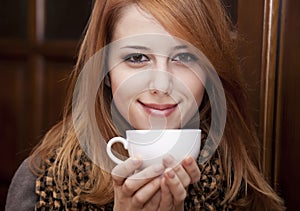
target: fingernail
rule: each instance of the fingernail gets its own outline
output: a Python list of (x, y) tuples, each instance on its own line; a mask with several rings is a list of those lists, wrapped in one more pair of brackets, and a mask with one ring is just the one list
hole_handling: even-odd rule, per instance
[(162, 165), (158, 165), (154, 166), (154, 171), (157, 173), (162, 173), (164, 170), (164, 166)]
[(141, 161), (140, 158), (136, 157), (132, 158), (132, 161), (134, 165), (139, 165)]
[(172, 169), (168, 169), (166, 172), (168, 177), (171, 179), (173, 179), (175, 176), (175, 174)]
[(191, 165), (193, 161), (193, 158), (192, 157), (188, 157), (184, 160), (184, 164), (187, 166)]
[(167, 155), (163, 158), (164, 163), (167, 165), (169, 165), (173, 163), (173, 157), (169, 154)]

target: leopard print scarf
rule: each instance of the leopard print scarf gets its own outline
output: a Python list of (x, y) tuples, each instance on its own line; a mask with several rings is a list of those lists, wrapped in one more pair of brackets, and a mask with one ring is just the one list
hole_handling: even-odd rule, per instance
[[(82, 150), (78, 150), (74, 166), (73, 165), (74, 172), (77, 176), (76, 181), (71, 186), (71, 192), (69, 189), (68, 178), (65, 179), (66, 181), (63, 187), (59, 188), (56, 184), (54, 178), (53, 164), (55, 159), (55, 156), (43, 162), (42, 166), (43, 170), (43, 174), (36, 179), (36, 193), (38, 196), (38, 200), (35, 206), (35, 210), (99, 210), (106, 211), (113, 210), (113, 202), (102, 206), (82, 201), (78, 198), (81, 192), (81, 187), (86, 187), (91, 184), (87, 183), (91, 170), (91, 161), (87, 158)], [(199, 165), (201, 172), (201, 178), (198, 183), (190, 185), (187, 190), (187, 195), (184, 206), (186, 210), (198, 210), (202, 211), (207, 210), (236, 210), (233, 205), (227, 203), (223, 204), (222, 201), (224, 200), (226, 188), (226, 182), (224, 174), (222, 170), (218, 153), (217, 153), (207, 162)], [(62, 198), (61, 191), (63, 191), (65, 195), (65, 199)]]

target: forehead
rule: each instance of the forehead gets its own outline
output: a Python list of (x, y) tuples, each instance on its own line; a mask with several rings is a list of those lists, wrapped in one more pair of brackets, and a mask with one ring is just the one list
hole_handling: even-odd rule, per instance
[(151, 14), (140, 8), (136, 5), (134, 4), (127, 7), (123, 9), (122, 15), (119, 20), (116, 24), (114, 31), (113, 37), (113, 41), (116, 40), (126, 38), (132, 36), (147, 34), (159, 34), (170, 35), (163, 27)]

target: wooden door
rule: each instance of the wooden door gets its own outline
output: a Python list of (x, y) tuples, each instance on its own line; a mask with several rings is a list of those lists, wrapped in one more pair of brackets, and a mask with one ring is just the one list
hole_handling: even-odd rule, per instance
[(63, 106), (64, 93), (66, 88), (66, 78), (72, 70), (75, 62), (76, 51), (92, 7), (92, 0), (17, 0), (11, 1), (5, 0), (1, 0), (0, 5), (0, 82), (1, 86), (0, 93), (0, 210), (4, 209), (6, 195), (9, 184), (14, 172), (21, 162), (30, 152), (33, 146), (38, 142), (48, 129), (60, 119)]
[(275, 181), (280, 187), (287, 204), (288, 210), (300, 210), (299, 195), (300, 186), (299, 182), (300, 176), (300, 123), (299, 124), (300, 116), (300, 49), (300, 1), (297, 0), (281, 1), (280, 13), (282, 14), (280, 24), (280, 38), (278, 54), (278, 66), (277, 73), (278, 77), (276, 109), (276, 117), (275, 128), (276, 140), (278, 140), (278, 144), (277, 149), (278, 153), (277, 166), (274, 173), (276, 176)]
[(271, 184), (281, 195), (284, 199), (288, 210), (300, 210), (300, 204), (298, 201), (298, 197), (300, 173), (299, 167), (300, 163), (300, 124), (297, 123), (300, 118), (300, 82), (300, 35), (300, 2), (297, 0), (266, 0), (262, 1), (258, 0), (250, 1), (238, 1), (238, 20), (239, 36), (243, 37), (245, 41), (240, 47), (240, 55), (245, 72), (244, 73), (248, 80), (250, 91), (250, 100), (253, 110), (253, 115), (257, 123), (257, 127), (262, 146), (262, 162), (265, 175)]

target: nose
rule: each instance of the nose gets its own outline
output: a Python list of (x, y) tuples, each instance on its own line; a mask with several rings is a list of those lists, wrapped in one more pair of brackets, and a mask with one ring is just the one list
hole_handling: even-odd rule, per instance
[(151, 93), (156, 94), (165, 94), (170, 95), (172, 90), (173, 82), (172, 76), (171, 72), (170, 67), (168, 64), (168, 60), (166, 57), (165, 59), (161, 59), (156, 61), (156, 63), (153, 67), (153, 71), (151, 71), (151, 80), (150, 87)]

